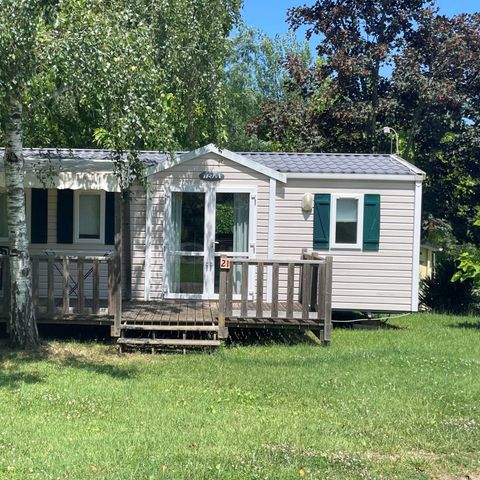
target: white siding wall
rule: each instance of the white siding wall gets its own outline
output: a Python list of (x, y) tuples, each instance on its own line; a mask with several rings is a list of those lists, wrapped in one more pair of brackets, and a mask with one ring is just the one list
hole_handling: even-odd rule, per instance
[[(304, 193), (378, 193), (381, 197), (381, 219), (379, 252), (335, 250), (326, 253), (333, 255), (333, 308), (346, 309), (407, 311), (411, 310), (414, 216), (414, 182), (339, 181), (291, 179), (286, 185), (277, 184), (275, 243), (275, 257), (298, 259), (303, 247), (312, 249), (313, 237), (313, 213), (305, 214), (301, 209), (301, 202)], [(280, 290), (282, 295), (286, 295), (286, 287), (284, 282)]]

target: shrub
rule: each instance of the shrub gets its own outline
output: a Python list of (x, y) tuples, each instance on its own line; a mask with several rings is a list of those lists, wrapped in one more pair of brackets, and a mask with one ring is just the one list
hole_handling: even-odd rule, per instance
[(421, 281), (420, 290), (420, 304), (423, 306), (436, 312), (452, 313), (457, 314), (473, 312), (478, 309), (478, 304), (479, 300), (478, 293), (475, 289), (472, 280), (468, 279), (462, 282), (452, 282), (452, 278), (457, 270), (457, 260), (451, 257), (443, 256), (438, 259), (434, 275), (430, 278), (425, 279)]

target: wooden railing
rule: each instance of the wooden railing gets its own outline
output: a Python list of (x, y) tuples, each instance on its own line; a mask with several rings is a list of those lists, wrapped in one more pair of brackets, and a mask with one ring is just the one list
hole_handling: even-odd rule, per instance
[[(326, 344), (330, 343), (332, 326), (332, 310), (331, 306), (332, 288), (332, 256), (311, 260), (267, 260), (231, 258), (229, 269), (222, 269), (220, 273), (218, 325), (221, 337), (227, 337), (226, 323), (233, 318), (263, 322), (267, 324), (295, 324), (307, 328), (317, 326), (322, 329), (322, 341)], [(266, 298), (266, 286), (272, 298)], [(254, 288), (249, 291), (249, 283), (254, 283)]]
[[(78, 322), (104, 318), (113, 319), (112, 334), (119, 335), (121, 319), (122, 298), (121, 279), (121, 266), (119, 256), (115, 254), (104, 256), (52, 255), (32, 255), (32, 298), (37, 318), (46, 321), (53, 321), (74, 319)], [(9, 315), (10, 290), (9, 267), (9, 256), (0, 254), (0, 274), (3, 278), (0, 282), (0, 315), (4, 317)]]

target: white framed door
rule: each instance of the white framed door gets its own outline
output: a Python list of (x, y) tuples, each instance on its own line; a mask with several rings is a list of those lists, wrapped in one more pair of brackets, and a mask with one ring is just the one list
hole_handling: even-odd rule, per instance
[(251, 258), (255, 256), (256, 244), (256, 188), (246, 187), (230, 187), (211, 184), (171, 186), (166, 189), (165, 222), (164, 228), (165, 236), (165, 273), (164, 282), (166, 298), (201, 299), (214, 299), (218, 297), (219, 261), (222, 255)]

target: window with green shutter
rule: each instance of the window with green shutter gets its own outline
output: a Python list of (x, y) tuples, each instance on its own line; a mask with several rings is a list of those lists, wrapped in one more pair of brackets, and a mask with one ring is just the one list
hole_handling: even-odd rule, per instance
[(340, 249), (346, 250), (351, 249), (367, 251), (378, 251), (380, 234), (380, 194), (359, 194), (355, 195), (335, 194), (316, 194), (314, 204), (313, 248), (317, 250)]

